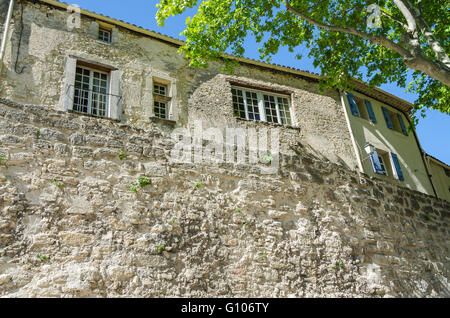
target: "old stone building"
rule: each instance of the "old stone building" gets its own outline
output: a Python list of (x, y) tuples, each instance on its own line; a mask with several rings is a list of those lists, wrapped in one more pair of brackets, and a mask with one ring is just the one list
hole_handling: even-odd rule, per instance
[[(207, 69), (193, 69), (178, 51), (181, 41), (83, 9), (79, 19), (74, 8), (57, 1), (21, 1), (16, 0), (5, 42), (0, 79), (0, 210), (0, 295), (5, 296), (251, 296), (255, 297), (354, 296), (449, 296), (448, 223), (450, 204), (445, 198), (448, 165), (432, 171), (445, 181), (433, 182), (429, 166), (415, 135), (405, 130), (412, 105), (381, 90), (356, 82), (356, 92), (319, 91), (319, 75), (236, 57), (240, 65), (232, 76), (221, 71), (221, 63), (212, 63)], [(279, 155), (272, 151), (267, 162), (215, 162), (194, 159), (196, 146), (205, 157), (213, 143), (207, 129), (226, 135), (229, 127), (248, 132), (266, 129), (280, 140)], [(177, 141), (172, 138), (175, 131), (181, 131), (193, 142), (194, 162), (171, 162)], [(2, 30), (7, 30), (8, 1), (0, 1)], [(280, 164), (275, 173), (260, 173), (274, 162)]]

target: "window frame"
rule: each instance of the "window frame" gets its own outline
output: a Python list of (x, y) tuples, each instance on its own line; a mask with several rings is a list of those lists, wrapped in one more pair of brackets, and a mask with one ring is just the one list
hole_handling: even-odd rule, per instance
[[(166, 84), (158, 81), (153, 80), (152, 83), (153, 95), (153, 99), (152, 112), (154, 117), (162, 119), (166, 119), (168, 120), (170, 116), (169, 111), (170, 113), (170, 105), (169, 105), (171, 101), (170, 93), (169, 88), (170, 90), (170, 83)], [(155, 110), (156, 107), (161, 108), (162, 103), (164, 105), (165, 113), (165, 117), (159, 116)], [(160, 90), (161, 86), (165, 88), (165, 94), (160, 94), (161, 88)], [(159, 86), (158, 91), (157, 93), (156, 86)], [(156, 103), (158, 103), (158, 106), (156, 106)]]
[[(408, 137), (407, 129), (405, 123), (403, 119), (403, 115), (399, 112), (396, 110), (392, 110), (384, 105), (382, 107), (386, 109), (388, 115), (391, 123), (392, 123), (393, 128), (390, 128), (387, 124), (388, 129), (394, 131), (403, 135), (404, 136)], [(405, 124), (405, 130), (403, 130), (399, 117), (402, 118), (403, 124), (404, 126)]]
[[(157, 82), (155, 83), (154, 81), (153, 86), (153, 94), (157, 94), (156, 95), (168, 97), (168, 85)], [(161, 94), (160, 91), (161, 91), (161, 87), (163, 87), (165, 92), (165, 94)], [(158, 91), (160, 92), (156, 92), (156, 86), (158, 86)]]
[[(113, 33), (111, 29), (104, 28), (100, 26), (98, 30), (98, 40), (103, 42), (106, 43), (111, 44), (112, 42), (112, 37)], [(102, 33), (106, 33), (109, 34), (107, 42), (101, 35)]]
[(378, 158), (380, 162), (380, 164), (383, 170), (383, 175), (388, 176), (389, 176), (389, 175), (386, 163), (385, 162), (383, 155), (383, 153), (377, 152)]
[[(231, 90), (240, 90), (243, 94), (242, 98), (243, 98), (245, 114), (245, 118), (242, 118), (240, 115), (236, 116), (233, 114), (235, 118), (243, 119), (257, 122), (259, 121), (267, 123), (280, 125), (285, 126), (293, 126), (294, 122), (291, 99), (291, 95), (285, 95), (262, 90), (254, 89), (245, 87), (241, 87), (236, 85), (231, 85)], [(247, 93), (256, 93), (258, 104), (259, 120), (249, 118), (249, 112), (247, 100)], [(267, 120), (267, 116), (266, 111), (264, 95), (275, 97), (275, 108), (278, 122), (272, 122)], [(279, 105), (278, 98), (283, 98), (287, 100), (288, 109), (290, 118), (286, 117), (286, 120), (289, 119), (290, 123), (283, 124)], [(232, 100), (233, 108), (234, 113), (234, 103)], [(251, 95), (250, 99), (254, 99)]]
[(368, 113), (367, 107), (365, 103), (365, 99), (355, 95), (353, 95), (354, 100), (359, 113), (359, 118), (363, 119), (367, 121), (372, 122), (370, 118), (369, 111)]
[[(83, 65), (77, 63), (75, 68), (74, 89), (74, 97), (72, 105), (72, 111), (82, 114), (99, 117), (106, 118), (111, 118), (111, 107), (110, 103), (111, 103), (110, 93), (111, 87), (110, 72), (108, 72), (94, 68)], [(106, 75), (106, 93), (105, 94), (107, 97), (105, 116), (93, 114), (92, 111), (92, 98), (93, 88), (94, 72)], [(88, 99), (87, 112), (80, 111), (74, 109), (75, 103), (75, 91), (77, 90), (76, 85), (76, 74), (77, 76), (76, 69), (78, 68), (79, 68), (91, 71), (89, 78), (89, 88), (88, 92), (89, 94)]]

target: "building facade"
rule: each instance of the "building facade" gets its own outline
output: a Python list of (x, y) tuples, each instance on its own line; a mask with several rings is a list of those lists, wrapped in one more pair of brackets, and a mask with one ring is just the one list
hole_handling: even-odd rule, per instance
[(450, 166), (439, 160), (429, 155), (426, 155), (426, 162), (431, 175), (431, 177), (437, 193), (437, 196), (442, 199), (447, 199), (445, 200), (450, 201)]
[[(372, 89), (363, 83), (356, 83), (354, 93), (331, 90), (319, 91), (319, 76), (311, 73), (241, 58), (237, 58), (240, 64), (233, 75), (222, 73), (222, 63), (211, 63), (207, 69), (193, 69), (178, 51), (181, 41), (116, 20), (83, 10), (79, 19), (75, 8), (59, 2), (47, 0), (43, 1), (19, 1), (15, 5), (7, 38), (0, 78), (0, 95), (15, 102), (43, 105), (50, 109), (66, 111), (81, 115), (101, 117), (147, 129), (158, 127), (169, 133), (179, 127), (192, 128), (195, 122), (201, 122), (204, 130), (210, 127), (227, 128), (270, 128), (279, 131), (282, 152), (292, 153), (292, 146), (298, 144), (307, 145), (322, 158), (414, 190), (448, 199), (448, 193), (443, 197), (443, 191), (436, 192), (415, 133), (407, 131), (409, 120), (407, 115), (412, 105), (379, 89)], [(6, 20), (8, 1), (1, 1), (3, 15), (2, 22)], [(371, 152), (365, 153), (366, 144), (373, 146)]]

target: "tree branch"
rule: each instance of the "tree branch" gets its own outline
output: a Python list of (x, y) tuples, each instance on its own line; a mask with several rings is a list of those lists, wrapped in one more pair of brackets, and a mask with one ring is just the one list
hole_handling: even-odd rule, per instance
[(396, 5), (402, 14), (405, 18), (407, 22), (408, 28), (407, 26), (406, 31), (412, 35), (413, 37), (417, 37), (417, 26), (416, 21), (412, 13), (408, 7), (402, 0), (393, 0)]
[(381, 9), (381, 14), (382, 14), (387, 17), (401, 25), (404, 29), (407, 29), (408, 25), (401, 21), (397, 19), (391, 15), (386, 12), (382, 10)]
[(394, 42), (382, 36), (374, 36), (352, 28), (329, 25), (315, 20), (311, 18), (305, 14), (293, 8), (290, 4), (289, 0), (286, 0), (286, 10), (296, 15), (310, 23), (319, 27), (333, 31), (341, 32), (358, 36), (367, 40), (373, 43), (379, 44), (393, 50), (398, 53), (403, 57), (407, 57), (411, 55), (407, 50), (402, 47)]
[(427, 42), (430, 46), (432, 50), (435, 54), (439, 62), (443, 63), (447, 67), (448, 67), (450, 72), (450, 59), (446, 53), (444, 49), (438, 40), (437, 40), (428, 24), (427, 23), (424, 18), (422, 10), (422, 4), (421, 0), (418, 0), (418, 8), (414, 8), (407, 0), (406, 2), (407, 4), (413, 12), (417, 17), (416, 18), (417, 24), (422, 34), (425, 38)]
[(379, 44), (398, 53), (403, 57), (405, 65), (412, 69), (420, 71), (450, 87), (450, 69), (447, 63), (441, 61), (436, 62), (428, 58), (424, 53), (422, 49), (418, 34), (417, 24), (424, 27), (424, 31), (421, 31), (424, 35), (432, 49), (438, 57), (443, 56), (445, 62), (448, 58), (440, 44), (434, 37), (433, 33), (429, 29), (425, 28), (427, 25), (423, 19), (416, 23), (416, 18), (408, 6), (409, 4), (407, 0), (393, 0), (401, 11), (407, 21), (405, 36), (408, 40), (406, 44), (407, 49), (392, 41), (382, 36), (374, 36), (352, 28), (326, 24), (315, 20), (304, 13), (295, 9), (290, 5), (290, 1), (286, 0), (286, 7), (287, 11), (292, 13), (303, 19), (309, 23), (324, 29), (358, 36), (367, 40), (372, 43)]

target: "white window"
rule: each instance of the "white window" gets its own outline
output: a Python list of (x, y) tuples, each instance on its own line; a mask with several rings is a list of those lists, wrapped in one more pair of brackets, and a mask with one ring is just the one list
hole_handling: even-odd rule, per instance
[(378, 154), (379, 161), (381, 166), (381, 170), (382, 170), (384, 175), (388, 176), (388, 175), (385, 162), (384, 160), (384, 156), (382, 154)]
[(232, 87), (232, 92), (234, 116), (239, 118), (257, 121), (263, 121), (285, 125), (292, 125), (292, 120), (290, 108), (289, 98), (290, 97), (266, 92), (240, 88), (236, 87)]
[(167, 96), (167, 86), (165, 85), (158, 84), (154, 84), (154, 94), (162, 95), (163, 96)]
[(76, 66), (75, 84), (74, 87), (73, 111), (97, 116), (106, 117), (109, 115), (109, 77), (107, 73), (98, 70), (94, 70), (86, 67)]
[(159, 118), (168, 119), (168, 107), (170, 100), (168, 96), (168, 89), (167, 85), (156, 83), (154, 83), (153, 88), (153, 93), (154, 105), (153, 110), (154, 116)]
[(112, 32), (111, 30), (107, 30), (102, 28), (99, 28), (99, 35), (98, 39), (102, 41), (107, 43), (111, 43), (112, 36)]

